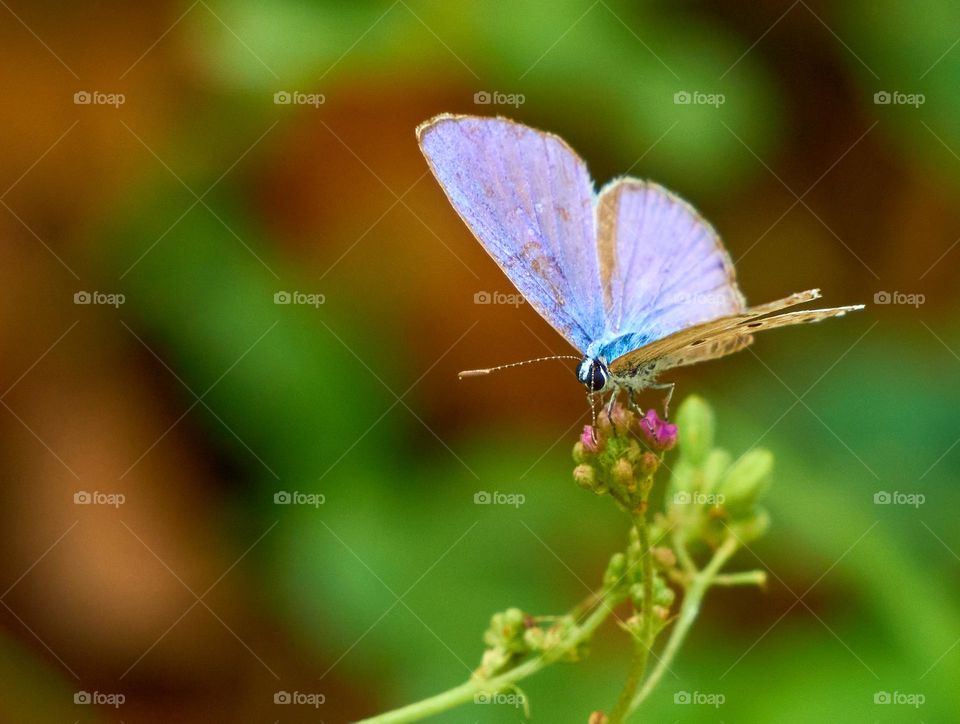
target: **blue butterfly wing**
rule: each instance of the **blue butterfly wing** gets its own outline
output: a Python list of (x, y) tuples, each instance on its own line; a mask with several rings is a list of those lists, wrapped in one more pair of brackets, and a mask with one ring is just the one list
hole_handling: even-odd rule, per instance
[(602, 334), (607, 324), (600, 289), (592, 183), (584, 163), (561, 138), (504, 119), (441, 115), (417, 128), (418, 141), (431, 169), (458, 214), (528, 302), (581, 353)]
[(598, 250), (602, 291), (607, 323), (604, 333), (591, 351), (610, 361), (645, 345), (697, 324), (742, 312), (746, 303), (737, 286), (732, 262), (713, 228), (686, 202), (658, 185), (624, 177), (609, 184), (600, 193), (597, 205)]

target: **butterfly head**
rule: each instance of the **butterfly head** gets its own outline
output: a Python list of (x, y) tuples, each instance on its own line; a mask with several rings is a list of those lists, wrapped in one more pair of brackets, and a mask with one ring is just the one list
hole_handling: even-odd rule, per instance
[(578, 364), (576, 370), (577, 377), (580, 382), (586, 386), (588, 392), (600, 392), (605, 389), (610, 378), (609, 372), (606, 366), (601, 360), (596, 358), (584, 357)]

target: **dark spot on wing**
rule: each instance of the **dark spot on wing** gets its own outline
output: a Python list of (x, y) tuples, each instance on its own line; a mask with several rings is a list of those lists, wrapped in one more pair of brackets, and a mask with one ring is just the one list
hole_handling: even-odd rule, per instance
[(564, 206), (557, 206), (556, 211), (559, 217), (565, 222), (570, 222), (570, 217), (569, 213)]

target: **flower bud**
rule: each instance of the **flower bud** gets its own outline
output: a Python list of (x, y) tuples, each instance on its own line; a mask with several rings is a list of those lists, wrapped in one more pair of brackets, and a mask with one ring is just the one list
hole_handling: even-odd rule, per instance
[(603, 577), (603, 584), (605, 588), (612, 588), (619, 584), (626, 570), (627, 563), (625, 554), (621, 552), (613, 553)]
[(619, 431), (623, 431), (629, 429), (630, 425), (634, 418), (634, 414), (625, 407), (618, 403), (614, 405), (610, 419), (615, 428)]
[(639, 462), (639, 470), (643, 476), (648, 477), (653, 475), (657, 470), (660, 464), (660, 458), (654, 453), (650, 451), (646, 451), (641, 456)]
[(577, 485), (586, 489), (593, 489), (596, 483), (596, 472), (592, 465), (586, 464), (579, 464), (574, 468), (573, 477)]
[(676, 593), (663, 579), (658, 576), (654, 578), (654, 594), (653, 598), (655, 604), (669, 608), (675, 600)]
[(769, 527), (770, 523), (770, 517), (768, 512), (764, 508), (759, 508), (750, 517), (740, 521), (737, 521), (735, 525), (731, 526), (733, 532), (739, 540), (745, 543), (749, 543), (763, 536)]
[(708, 454), (703, 464), (702, 472), (701, 491), (706, 494), (714, 492), (724, 474), (729, 470), (732, 462), (732, 456), (725, 450), (718, 448), (714, 448)]
[(574, 462), (578, 464), (585, 463), (588, 459), (590, 457), (586, 450), (582, 441), (578, 440), (573, 447), (572, 456)]
[(662, 546), (651, 548), (651, 553), (654, 563), (661, 568), (666, 569), (673, 568), (677, 562), (676, 554), (670, 548)]
[(715, 424), (713, 412), (709, 405), (699, 396), (693, 395), (684, 400), (677, 412), (677, 425), (680, 431), (680, 453), (684, 459), (695, 465), (701, 464), (705, 459), (714, 442)]
[(522, 653), (525, 649), (523, 641), (523, 636), (526, 629), (524, 613), (518, 608), (510, 608), (505, 611), (494, 614), (491, 619), (490, 625), (484, 635), (484, 642), (493, 649), (509, 653)]
[(596, 426), (594, 430), (598, 438), (603, 439), (609, 438), (613, 432), (613, 427), (610, 419), (605, 409), (597, 416)]
[(773, 454), (766, 449), (756, 448), (746, 453), (732, 465), (718, 486), (718, 493), (723, 496), (723, 504), (733, 518), (748, 517), (754, 510), (759, 500), (769, 486), (773, 463)]
[(484, 651), (478, 672), (479, 678), (490, 678), (506, 666), (511, 661), (511, 655), (500, 648), (489, 648)]
[(677, 443), (677, 426), (660, 419), (655, 409), (651, 408), (639, 421), (638, 425), (640, 433), (646, 438), (651, 447), (658, 450), (669, 450)]
[(544, 650), (546, 635), (543, 629), (538, 626), (535, 626), (527, 629), (524, 633), (524, 642), (527, 648), (533, 651)]
[(619, 458), (614, 464), (611, 470), (611, 476), (614, 483), (618, 486), (625, 489), (631, 489), (635, 484), (633, 468), (629, 461), (624, 458)]
[(598, 431), (593, 427), (589, 425), (585, 425), (582, 432), (579, 442), (582, 444), (584, 452), (590, 454), (596, 454), (602, 451), (604, 446), (603, 442), (600, 438)]
[(687, 460), (682, 457), (672, 465), (671, 473), (670, 488), (672, 492), (691, 492), (699, 488), (699, 471)]

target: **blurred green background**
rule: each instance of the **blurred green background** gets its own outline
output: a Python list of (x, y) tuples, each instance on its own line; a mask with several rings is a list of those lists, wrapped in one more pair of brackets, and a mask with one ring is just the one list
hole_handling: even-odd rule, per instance
[[(770, 571), (769, 589), (713, 591), (685, 648), (638, 721), (948, 722), (960, 711), (960, 535), (958, 525), (960, 325), (957, 284), (960, 233), (960, 7), (948, 0), (748, 2), (340, 2), (201, 0), (195, 3), (2, 3), (0, 18), (2, 250), (2, 554), (0, 558), (0, 719), (43, 722), (348, 721), (455, 686), (478, 664), (489, 614), (513, 605), (542, 614), (564, 612), (599, 581), (608, 553), (624, 544), (627, 523), (607, 499), (596, 499), (572, 485), (570, 449), (589, 414), (569, 364), (556, 363), (458, 384), (457, 370), (569, 350), (529, 307), (475, 304), (475, 294), (513, 291), (450, 208), (416, 148), (414, 127), (438, 112), (501, 114), (562, 135), (585, 157), (598, 184), (620, 173), (655, 179), (689, 199), (721, 231), (749, 300), (759, 302), (822, 286), (826, 304), (867, 303), (866, 311), (840, 321), (761, 336), (749, 352), (677, 373), (677, 399), (698, 391), (718, 409), (721, 444), (737, 452), (759, 442), (778, 455), (769, 535), (734, 562)], [(627, 664), (626, 636), (612, 625), (603, 629), (586, 664), (555, 666), (525, 684), (535, 722), (578, 722), (614, 701)], [(446, 722), (516, 722), (524, 715), (514, 707), (469, 705), (435, 719)], [(476, 505), (478, 491), (523, 494), (523, 506)], [(673, 704), (683, 691), (724, 695), (720, 707)], [(277, 691), (324, 695), (320, 706), (274, 704)], [(923, 696), (922, 706), (874, 704), (880, 691)], [(874, 503), (878, 492), (924, 495), (919, 506)], [(124, 696), (121, 706), (75, 704), (79, 692)], [(79, 492), (124, 495), (119, 506), (74, 503)], [(123, 294), (123, 304), (75, 304), (82, 293)], [(322, 496), (322, 505), (274, 503), (281, 492)], [(276, 304), (274, 295), (296, 291), (323, 304)], [(513, 104), (476, 104), (482, 93), (513, 96)]]

